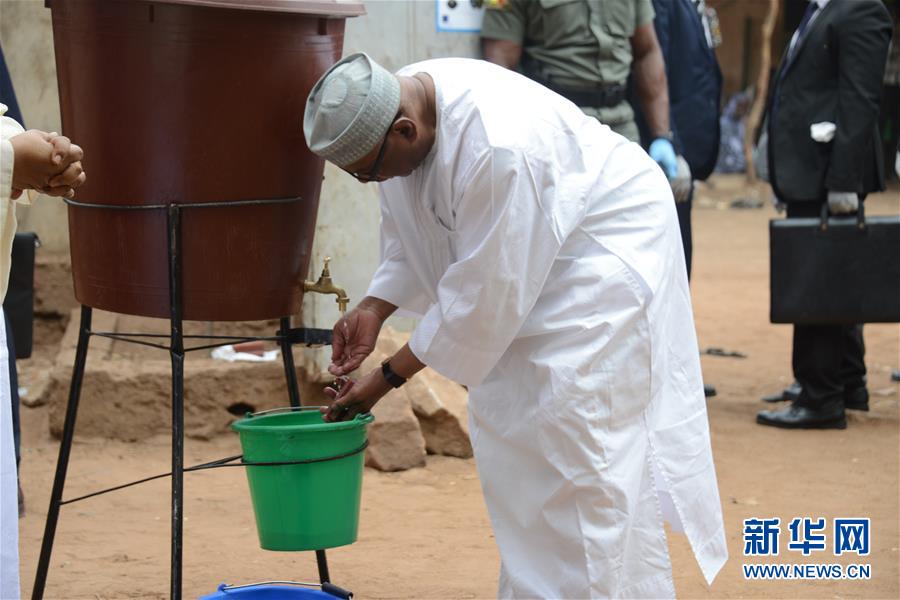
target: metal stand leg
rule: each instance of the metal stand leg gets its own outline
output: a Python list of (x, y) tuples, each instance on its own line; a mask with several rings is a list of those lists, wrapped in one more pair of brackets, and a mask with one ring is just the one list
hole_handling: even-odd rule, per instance
[(330, 578), (325, 550), (316, 550), (316, 557), (320, 580), (321, 583), (326, 583), (330, 582)]
[(181, 213), (178, 205), (171, 205), (168, 210), (169, 275), (171, 335), (170, 350), (172, 374), (172, 477), (171, 500), (171, 560), (170, 599), (180, 600), (182, 595), (183, 487), (184, 429), (184, 356), (182, 319), (181, 266)]
[(41, 600), (43, 596), (59, 514), (75, 426), (87, 355), (90, 336), (92, 309), (82, 305), (81, 312), (79, 334), (63, 432), (45, 528), (35, 581), (32, 593), (32, 600)]
[[(289, 335), (291, 324), (289, 317), (283, 317), (280, 322), (280, 329), (279, 336), (289, 396), (291, 406), (296, 407), (300, 406), (300, 398), (299, 389), (296, 372)], [(320, 582), (325, 583), (330, 582), (330, 578), (325, 550), (316, 550), (316, 556)]]
[(281, 350), (286, 378), (290, 404), (293, 407), (299, 407), (301, 404), (298, 384), (292, 350), (292, 346), (289, 337), (291, 326), (291, 321), (290, 317), (283, 317), (280, 321), (280, 330), (279, 334)]

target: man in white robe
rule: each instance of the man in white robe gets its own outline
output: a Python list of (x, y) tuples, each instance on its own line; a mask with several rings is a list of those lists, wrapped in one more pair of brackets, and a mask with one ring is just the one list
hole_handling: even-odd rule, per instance
[(363, 412), (426, 365), (469, 387), (470, 436), (501, 558), (500, 598), (658, 598), (675, 596), (662, 516), (667, 512), (688, 537), (708, 583), (713, 580), (727, 556), (688, 287), (676, 215), (668, 182), (658, 166), (637, 146), (581, 112), (574, 104), (520, 75), (482, 61), (443, 58), (410, 65), (393, 76), (362, 53), (340, 60), (314, 87), (307, 102), (304, 130), (310, 149), (363, 181), (380, 181), (382, 217), (382, 260), (364, 300), (335, 325), (331, 373), (344, 378), (371, 352), (383, 321), (399, 307), (422, 317), (408, 344), (379, 368), (343, 385), (324, 418), (337, 421)]

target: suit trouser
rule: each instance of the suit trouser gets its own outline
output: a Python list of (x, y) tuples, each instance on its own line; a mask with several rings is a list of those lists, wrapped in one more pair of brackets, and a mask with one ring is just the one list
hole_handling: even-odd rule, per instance
[(692, 182), (688, 198), (682, 202), (676, 202), (676, 209), (684, 252), (688, 278), (690, 280), (692, 263), (692, 230), (691, 217), (692, 201), (694, 193), (694, 186)]
[[(866, 370), (864, 359), (865, 349), (861, 325), (798, 325), (794, 325), (792, 356), (792, 366), (795, 379), (801, 384), (803, 390), (797, 404), (815, 409), (829, 409), (843, 405), (844, 391), (865, 386)], [(787, 218), (819, 218), (822, 204), (818, 202), (787, 203)]]

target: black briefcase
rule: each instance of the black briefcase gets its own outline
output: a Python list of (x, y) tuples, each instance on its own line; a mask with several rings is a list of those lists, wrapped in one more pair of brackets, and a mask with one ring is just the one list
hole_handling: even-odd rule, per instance
[(865, 217), (862, 202), (857, 215), (844, 217), (829, 217), (826, 203), (819, 218), (776, 219), (770, 221), (770, 318), (772, 323), (818, 324), (847, 324), (881, 322), (900, 322), (900, 216), (883, 216)]
[(36, 248), (40, 244), (36, 233), (16, 233), (13, 241), (9, 284), (7, 294), (3, 302), (3, 310), (11, 326), (10, 334), (15, 346), (16, 358), (22, 359), (31, 357), (33, 334), (34, 292), (34, 271)]

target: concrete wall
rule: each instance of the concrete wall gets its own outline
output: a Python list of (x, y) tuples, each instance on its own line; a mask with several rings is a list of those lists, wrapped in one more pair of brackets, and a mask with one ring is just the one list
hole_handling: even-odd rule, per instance
[[(318, 225), (313, 255), (314, 265), (311, 269), (315, 278), (320, 270), (323, 256), (332, 256), (332, 274), (337, 284), (346, 287), (353, 304), (364, 295), (379, 260), (379, 243), (378, 226), (380, 218), (376, 185), (359, 183), (332, 165), (327, 165), (320, 203)], [(407, 64), (431, 58), (454, 56), (475, 57), (479, 51), (477, 34), (435, 32), (435, 3), (431, 1), (382, 0), (366, 3), (368, 15), (348, 21), (345, 37), (345, 54), (364, 50), (388, 69), (395, 70)], [(331, 328), (338, 314), (333, 296), (308, 295), (304, 302), (304, 323), (309, 326)], [(412, 321), (394, 318), (391, 323), (397, 329), (410, 329)], [(325, 365), (324, 352), (319, 352), (318, 364)]]

